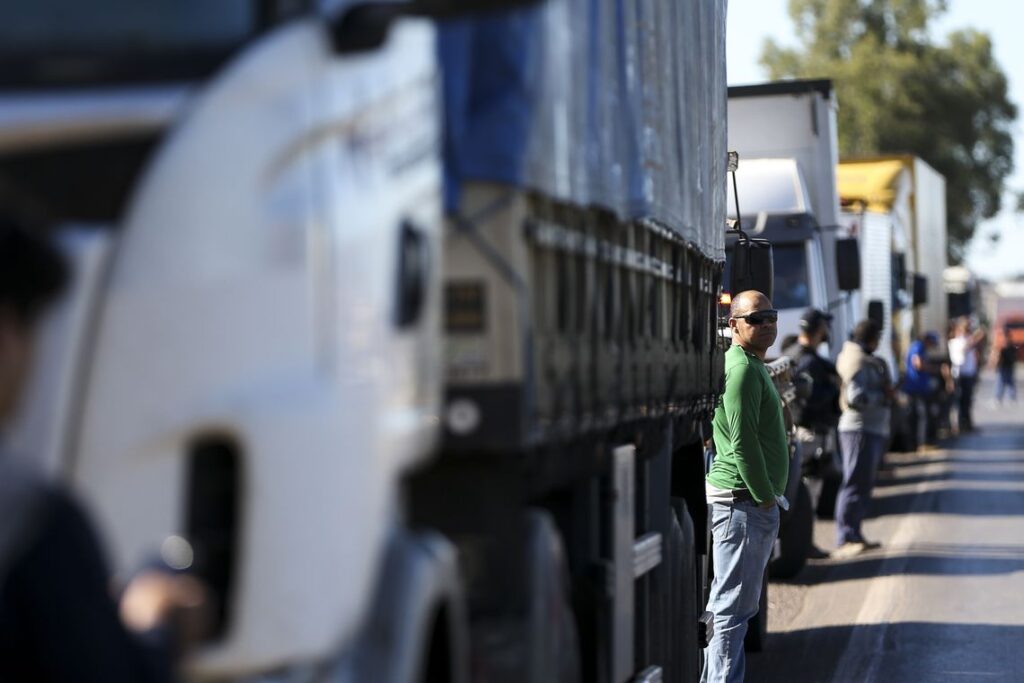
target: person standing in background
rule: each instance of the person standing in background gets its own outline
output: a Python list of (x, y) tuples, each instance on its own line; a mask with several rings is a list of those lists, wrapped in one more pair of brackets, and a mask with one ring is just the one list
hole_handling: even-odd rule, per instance
[(790, 347), (796, 367), (796, 372), (805, 372), (811, 377), (812, 385), (811, 394), (801, 412), (798, 426), (804, 430), (818, 434), (826, 434), (837, 426), (840, 414), (839, 394), (840, 390), (839, 376), (833, 363), (818, 353), (818, 348), (824, 343), (829, 341), (829, 326), (832, 316), (817, 309), (809, 308), (803, 315), (800, 322), (800, 332), (795, 346)]
[(1015, 382), (1015, 369), (1019, 348), (1013, 341), (1011, 337), (1011, 331), (1008, 327), (1003, 330), (1003, 343), (994, 353), (994, 363), (997, 374), (994, 401), (1001, 406), (1004, 395), (1008, 395), (1010, 401), (1016, 402), (1017, 396)]
[(958, 434), (965, 434), (975, 431), (972, 414), (974, 393), (978, 377), (980, 347), (986, 337), (981, 329), (972, 330), (970, 322), (966, 317), (957, 321), (954, 336), (949, 340), (948, 345), (952, 375), (956, 385)]
[(911, 401), (912, 417), (916, 447), (920, 452), (934, 448), (936, 433), (934, 416), (932, 410), (934, 396), (943, 380), (940, 367), (930, 359), (929, 353), (938, 346), (938, 335), (934, 332), (928, 332), (912, 342), (908, 350), (906, 362), (906, 374), (901, 388)]
[(840, 397), (842, 412), (839, 422), (839, 429), (843, 466), (843, 478), (836, 502), (835, 515), (838, 547), (831, 557), (842, 559), (852, 557), (880, 545), (866, 540), (861, 531), (861, 524), (866, 514), (879, 464), (884, 454), (889, 435), (890, 406), (894, 395), (888, 367), (883, 358), (872, 355), (877, 349), (881, 333), (880, 327), (873, 320), (862, 320), (854, 329), (851, 340), (846, 342), (837, 359), (837, 369), (842, 381)]

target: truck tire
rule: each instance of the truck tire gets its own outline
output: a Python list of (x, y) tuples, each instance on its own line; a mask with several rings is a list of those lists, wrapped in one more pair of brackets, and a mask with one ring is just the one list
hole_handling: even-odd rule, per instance
[(523, 517), (524, 528), (521, 549), (523, 581), (521, 593), (517, 591), (512, 610), (473, 619), (471, 638), (473, 680), (495, 683), (579, 683), (581, 679), (580, 649), (576, 623), (569, 597), (569, 574), (561, 537), (549, 513), (543, 510), (531, 509)]
[(529, 600), (527, 623), (527, 674), (523, 680), (528, 683), (579, 683), (581, 676), (580, 650), (576, 623), (569, 596), (570, 588), (569, 574), (563, 542), (550, 514), (545, 511), (533, 510), (529, 514), (528, 542)]
[(420, 683), (445, 683), (458, 680), (463, 681), (468, 681), (468, 675), (459, 673), (457, 668), (461, 663), (455, 659), (451, 641), (452, 635), (450, 624), (451, 616), (443, 606), (438, 609), (428, 640), (429, 643), (424, 664), (418, 679)]
[(768, 571), (772, 578), (788, 579), (796, 576), (805, 565), (813, 540), (814, 513), (809, 490), (804, 482), (800, 482), (791, 509), (780, 526), (778, 545), (779, 552), (777, 557), (769, 562)]
[(748, 621), (748, 629), (745, 637), (744, 646), (745, 651), (754, 653), (763, 651), (766, 645), (767, 637), (768, 603), (767, 595), (768, 589), (768, 571), (766, 567), (761, 590), (758, 613)]
[(833, 475), (823, 477), (820, 483), (820, 490), (815, 511), (816, 517), (820, 520), (833, 520), (835, 512), (835, 505), (841, 483), (841, 476)]
[(699, 557), (696, 551), (694, 526), (684, 499), (675, 497), (672, 502), (674, 511), (671, 533), (668, 545), (673, 578), (676, 590), (673, 594), (673, 601), (676, 606), (678, 632), (674, 638), (673, 657), (674, 671), (670, 673), (666, 680), (684, 682), (699, 680), (701, 673), (703, 652), (698, 643), (698, 618), (703, 610), (703, 587), (698, 570)]

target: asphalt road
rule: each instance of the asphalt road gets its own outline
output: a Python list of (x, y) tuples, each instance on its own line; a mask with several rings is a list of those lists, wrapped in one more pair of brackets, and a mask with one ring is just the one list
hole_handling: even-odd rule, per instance
[[(974, 413), (981, 432), (948, 441), (941, 449), (925, 455), (888, 453), (864, 529), (865, 537), (882, 542), (882, 548), (845, 561), (814, 560), (791, 582), (769, 585), (769, 639), (766, 651), (748, 657), (747, 680), (752, 683), (793, 682), (910, 683), (1024, 681), (1024, 403), (995, 407), (991, 403), (992, 378), (984, 377)], [(833, 523), (818, 521), (814, 538), (821, 549), (835, 548)]]

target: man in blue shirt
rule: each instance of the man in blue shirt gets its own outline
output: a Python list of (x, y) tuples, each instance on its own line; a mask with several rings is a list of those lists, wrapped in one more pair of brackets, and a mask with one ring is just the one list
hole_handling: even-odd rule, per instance
[(935, 421), (932, 413), (933, 397), (940, 381), (939, 370), (934, 362), (929, 357), (929, 353), (938, 345), (938, 335), (934, 332), (928, 332), (917, 339), (910, 345), (906, 360), (906, 373), (902, 386), (903, 391), (911, 399), (912, 415), (911, 423), (914, 427), (915, 443), (919, 450), (927, 450), (934, 447), (935, 435)]

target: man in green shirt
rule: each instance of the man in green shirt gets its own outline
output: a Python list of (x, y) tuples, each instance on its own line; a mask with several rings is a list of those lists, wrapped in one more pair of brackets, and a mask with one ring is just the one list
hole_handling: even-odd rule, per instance
[(743, 680), (745, 665), (743, 644), (748, 620), (757, 613), (764, 572), (779, 528), (779, 503), (786, 504), (783, 495), (788, 477), (789, 453), (781, 400), (765, 367), (764, 356), (776, 339), (778, 314), (764, 294), (752, 290), (743, 292), (733, 299), (730, 315), (733, 345), (726, 354), (725, 389), (712, 420), (716, 456), (706, 480), (706, 494), (711, 507), (714, 576), (707, 608), (714, 614), (714, 635), (708, 647), (703, 682), (739, 683)]

